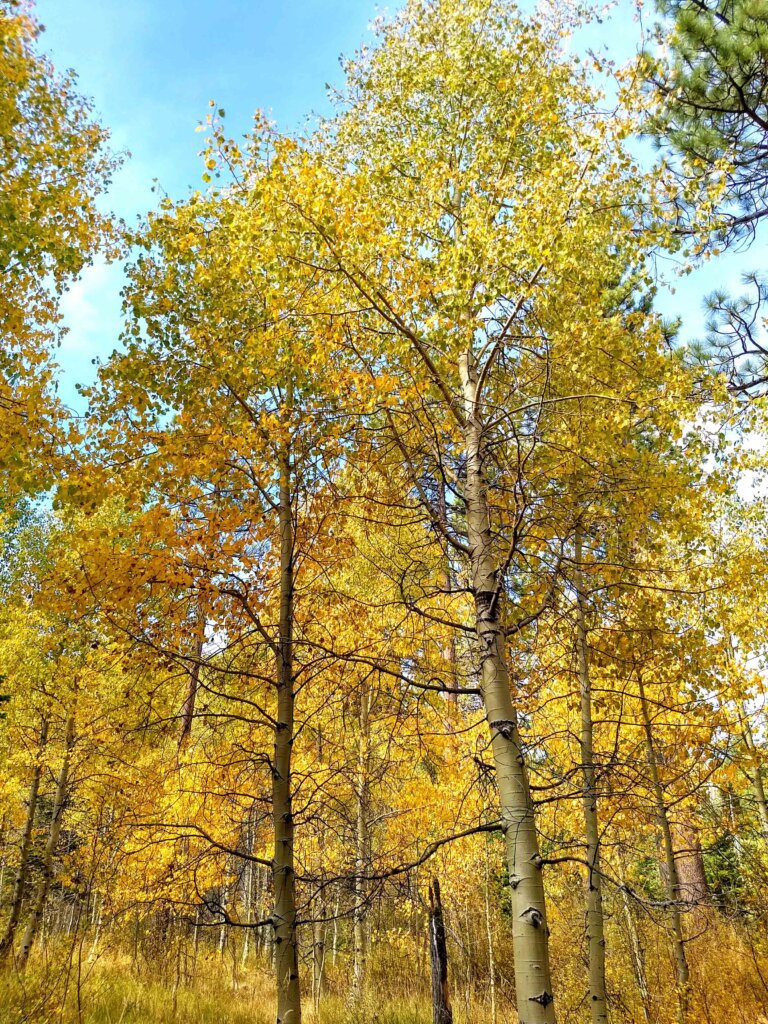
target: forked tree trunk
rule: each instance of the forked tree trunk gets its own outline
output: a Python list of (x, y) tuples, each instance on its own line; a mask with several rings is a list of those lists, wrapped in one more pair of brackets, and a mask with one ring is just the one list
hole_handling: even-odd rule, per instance
[(19, 923), (27, 879), (41, 775), (42, 770), (40, 761), (47, 742), (48, 728), (47, 719), (42, 719), (38, 757), (33, 768), (29, 791), (27, 811), (21, 845), (19, 865), (14, 884), (9, 918), (0, 943), (0, 963), (7, 959), (12, 950), (16, 931)]
[(587, 851), (587, 890), (586, 927), (588, 950), (590, 1011), (593, 1024), (607, 1024), (608, 1018), (605, 975), (605, 941), (600, 854), (600, 839), (598, 813), (598, 800), (594, 759), (592, 700), (586, 613), (582, 566), (582, 535), (578, 531), (575, 537), (577, 637), (577, 648), (581, 719), (580, 728), (581, 764), (583, 787), (582, 800)]
[(18, 967), (23, 970), (27, 962), (36, 936), (41, 923), (53, 875), (53, 864), (61, 830), (68, 789), (71, 753), (75, 738), (75, 722), (74, 715), (70, 714), (65, 723), (65, 745), (64, 754), (57, 781), (52, 811), (52, 817), (41, 866), (42, 870), (32, 909), (24, 934), (19, 954)]
[(680, 905), (682, 897), (674, 852), (671, 829), (663, 791), (658, 770), (658, 763), (649, 711), (642, 679), (638, 679), (640, 702), (647, 757), (651, 778), (657, 819), (661, 833), (664, 853), (665, 869), (664, 873), (667, 897), (669, 901), (676, 969), (676, 982), (678, 1005), (678, 1019), (681, 1024), (685, 1024), (688, 1017), (689, 987), (689, 973)]
[(294, 668), (293, 653), (294, 545), (291, 500), (291, 469), (289, 452), (286, 448), (281, 455), (279, 473), (280, 589), (279, 633), (277, 663), (277, 710), (275, 730), (272, 788), (272, 807), (274, 839), (273, 876), (274, 896), (273, 925), (275, 970), (277, 989), (277, 1024), (300, 1024), (301, 1019), (296, 914), (291, 762), (294, 733)]
[(475, 623), (480, 649), (480, 685), (491, 739), (510, 881), (515, 985), (519, 1024), (553, 1024), (555, 1018), (549, 959), (547, 921), (541, 859), (529, 782), (511, 693), (500, 607), (503, 598), (492, 542), (485, 475), (486, 441), (477, 413), (477, 374), (469, 353), (460, 361), (465, 411), (466, 490), (465, 495), (467, 533), (471, 564), (471, 581), (475, 612)]
[(450, 1002), (448, 984), (448, 960), (445, 927), (439, 882), (433, 877), (429, 887), (429, 907), (430, 953), (433, 1014), (433, 1024), (453, 1024), (453, 1014)]

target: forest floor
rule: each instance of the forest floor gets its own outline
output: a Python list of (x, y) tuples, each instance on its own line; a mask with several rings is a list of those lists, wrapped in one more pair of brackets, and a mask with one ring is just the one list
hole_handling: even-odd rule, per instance
[[(164, 973), (159, 966), (136, 972), (129, 957), (106, 953), (92, 960), (86, 951), (75, 950), (68, 956), (62, 949), (57, 957), (50, 952), (32, 961), (23, 975), (9, 969), (0, 975), (0, 1024), (196, 1024), (273, 1024), (275, 1017), (274, 985), (266, 969), (259, 966), (237, 970), (235, 980), (218, 955), (197, 962), (193, 979), (181, 977), (171, 966)], [(324, 995), (317, 1011), (309, 992), (304, 995), (303, 1020), (322, 1024), (432, 1024), (432, 1011), (426, 991), (400, 996), (369, 992), (356, 1007), (332, 991)], [(492, 1019), (487, 1002), (463, 999), (455, 1009), (455, 1024), (485, 1024)]]

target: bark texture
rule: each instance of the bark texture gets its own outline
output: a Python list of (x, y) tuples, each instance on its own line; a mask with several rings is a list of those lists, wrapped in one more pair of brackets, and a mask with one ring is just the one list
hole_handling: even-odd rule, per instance
[(439, 881), (433, 877), (429, 887), (429, 908), (430, 950), (433, 1016), (433, 1024), (453, 1024), (453, 1014), (450, 1002), (448, 986), (448, 959), (445, 928)]
[(294, 856), (294, 825), (292, 809), (292, 787), (291, 766), (294, 729), (294, 674), (293, 651), (294, 551), (291, 497), (291, 468), (288, 450), (282, 454), (280, 469), (279, 512), (280, 547), (280, 602), (277, 665), (277, 710), (275, 730), (272, 788), (272, 806), (274, 837), (273, 876), (274, 894), (273, 927), (277, 992), (277, 1024), (301, 1024), (301, 1002), (299, 985)]
[(676, 864), (681, 897), (687, 903), (692, 906), (707, 906), (711, 902), (709, 886), (706, 877), (701, 843), (698, 829), (689, 823), (683, 822), (675, 824), (672, 830)]
[(497, 578), (498, 568), (493, 550), (485, 472), (487, 441), (477, 410), (477, 373), (469, 353), (460, 361), (465, 413), (466, 488), (465, 493), (467, 534), (471, 564), (471, 582), (480, 655), (479, 676), (495, 766), (511, 893), (515, 986), (520, 1024), (554, 1024), (555, 1018), (549, 960), (548, 932), (541, 859), (529, 782), (518, 727), (518, 720), (511, 693), (500, 607), (503, 597)]
[(368, 861), (370, 839), (368, 823), (370, 739), (370, 691), (364, 683), (360, 695), (358, 753), (356, 788), (357, 803), (356, 822), (356, 874), (354, 884), (355, 903), (354, 907), (353, 930), (354, 953), (352, 987), (352, 998), (355, 1002), (361, 997), (363, 988), (367, 953), (366, 916), (366, 891), (363, 877)]
[(41, 866), (41, 876), (35, 896), (30, 916), (23, 937), (18, 959), (19, 968), (23, 969), (27, 963), (33, 944), (41, 923), (53, 875), (53, 864), (61, 829), (68, 791), (70, 760), (75, 738), (75, 722), (74, 715), (70, 714), (65, 723), (65, 746), (63, 759), (58, 776), (52, 811), (52, 817)]
[(640, 996), (642, 1005), (643, 1015), (646, 1024), (651, 1024), (650, 1003), (650, 995), (645, 968), (645, 959), (642, 945), (635, 919), (635, 912), (630, 899), (629, 891), (624, 878), (624, 872), (622, 866), (620, 877), (622, 884), (623, 909), (629, 944), (633, 972)]
[(751, 726), (749, 712), (747, 706), (742, 706), (741, 713), (741, 719), (742, 731), (746, 748), (753, 758), (754, 766), (749, 774), (757, 805), (761, 833), (764, 841), (768, 842), (768, 802), (766, 795), (762, 769)]
[(647, 756), (653, 790), (656, 814), (662, 838), (665, 871), (663, 872), (669, 905), (676, 967), (676, 981), (678, 1001), (678, 1021), (683, 1024), (688, 1020), (689, 987), (689, 969), (686, 953), (681, 911), (682, 896), (674, 851), (671, 828), (658, 768), (658, 757), (655, 745), (651, 720), (644, 687), (641, 678), (639, 684), (640, 701)]
[(590, 1011), (593, 1024), (607, 1024), (608, 1016), (605, 976), (605, 940), (600, 857), (600, 838), (598, 814), (598, 799), (594, 759), (592, 697), (588, 644), (586, 605), (582, 567), (583, 552), (581, 533), (577, 532), (575, 543), (577, 634), (577, 653), (581, 716), (580, 729), (581, 763), (583, 792), (582, 800), (587, 850), (587, 888), (586, 929), (588, 950)]
[[(29, 869), (29, 864), (41, 776), (41, 765), (38, 757), (33, 769), (28, 798), (27, 811), (21, 845), (19, 865), (14, 884), (9, 917), (4, 934), (0, 940), (0, 962), (4, 961), (12, 951), (16, 932), (21, 916), (21, 911)], [(43, 719), (41, 727), (39, 750), (41, 756), (47, 743), (48, 727), (47, 720)]]
[(203, 650), (205, 642), (205, 632), (206, 618), (201, 608), (196, 617), (194, 646), (191, 666), (189, 670), (187, 689), (181, 711), (181, 722), (179, 738), (179, 749), (184, 748), (191, 736), (202, 661)]

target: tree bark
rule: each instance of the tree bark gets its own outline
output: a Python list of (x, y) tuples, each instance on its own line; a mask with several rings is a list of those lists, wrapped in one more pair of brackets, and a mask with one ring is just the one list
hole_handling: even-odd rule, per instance
[(652, 728), (645, 691), (641, 677), (638, 683), (647, 757), (651, 778), (657, 819), (662, 837), (665, 865), (665, 882), (671, 917), (676, 970), (676, 980), (678, 1003), (678, 1019), (681, 1024), (685, 1024), (688, 1016), (689, 988), (689, 969), (686, 953), (680, 906), (682, 898), (673, 845), (671, 829), (658, 769), (658, 763)]
[[(453, 692), (449, 692), (448, 699), (454, 710), (458, 710), (458, 689), (459, 685), (458, 660), (455, 632), (451, 630), (448, 640), (447, 652), (448, 670), (451, 688)], [(447, 507), (444, 483), (438, 482), (438, 515), (443, 527), (447, 528), (448, 522)], [(443, 582), (447, 596), (452, 592), (453, 585), (450, 556), (450, 552), (446, 550), (443, 561)]]
[(354, 884), (354, 897), (353, 934), (354, 952), (352, 990), (353, 1000), (359, 1000), (362, 994), (367, 953), (366, 932), (366, 894), (363, 876), (367, 865), (369, 842), (368, 817), (369, 789), (370, 721), (370, 694), (367, 684), (363, 684), (360, 695), (358, 756), (356, 793), (357, 799), (356, 828), (356, 874)]
[(516, 713), (511, 694), (504, 635), (499, 609), (503, 597), (497, 576), (498, 567), (494, 559), (485, 474), (486, 444), (483, 428), (477, 414), (477, 373), (469, 352), (460, 363), (465, 408), (466, 494), (466, 524), (471, 563), (471, 582), (475, 613), (475, 625), (480, 647), (480, 685), (491, 738), (510, 881), (515, 984), (519, 1024), (554, 1024), (555, 1018), (549, 960), (547, 921), (542, 871), (533, 806)]
[[(323, 920), (316, 920), (312, 926), (313, 949), (312, 964), (312, 991), (314, 1012), (316, 1019), (319, 1015), (320, 1006), (323, 990), (325, 970), (327, 923)], [(325, 918), (325, 906), (323, 902), (320, 908), (320, 915)]]
[(644, 1018), (647, 1024), (651, 1024), (650, 1007), (650, 996), (645, 969), (644, 955), (627, 886), (622, 865), (620, 877), (622, 884), (622, 890), (624, 917), (627, 929), (632, 967), (641, 1000)]
[(68, 791), (69, 773), (71, 753), (75, 738), (75, 723), (74, 714), (69, 714), (65, 726), (65, 746), (63, 759), (59, 772), (52, 811), (52, 819), (42, 861), (42, 876), (40, 880), (30, 916), (24, 934), (19, 954), (18, 967), (23, 970), (27, 962), (38, 930), (41, 922), (53, 875), (53, 863), (60, 834)]
[(430, 952), (433, 1012), (433, 1024), (453, 1024), (453, 1014), (450, 1002), (448, 987), (448, 959), (445, 928), (439, 881), (433, 877), (429, 887), (429, 908)]
[(577, 530), (575, 541), (575, 572), (577, 627), (577, 648), (581, 719), (580, 726), (581, 766), (583, 785), (582, 800), (587, 851), (587, 890), (586, 929), (588, 949), (590, 1011), (593, 1024), (607, 1024), (608, 1018), (605, 975), (605, 940), (600, 857), (600, 842), (593, 740), (592, 694), (589, 661), (587, 623), (582, 568), (582, 534)]
[(491, 879), (488, 848), (488, 844), (486, 840), (484, 863), (485, 868), (484, 889), (484, 902), (486, 933), (488, 948), (488, 968), (491, 1024), (497, 1024), (496, 973), (496, 969), (489, 888)]
[(202, 662), (202, 654), (205, 642), (205, 632), (206, 618), (201, 607), (197, 613), (195, 627), (195, 638), (193, 652), (193, 661), (188, 673), (188, 681), (187, 690), (181, 711), (181, 724), (179, 738), (179, 750), (183, 749), (190, 740)]
[(272, 781), (272, 809), (274, 836), (273, 879), (274, 893), (273, 928), (277, 993), (277, 1024), (301, 1024), (301, 1002), (299, 985), (294, 856), (294, 825), (292, 809), (292, 749), (294, 733), (294, 702), (293, 624), (294, 606), (294, 550), (290, 454), (286, 445), (280, 457), (279, 474), (280, 597), (278, 654), (277, 659), (277, 704)]
[(742, 731), (746, 748), (752, 756), (754, 763), (752, 771), (748, 774), (756, 800), (760, 822), (760, 830), (764, 841), (768, 842), (768, 808), (762, 771), (750, 722), (747, 708), (743, 705), (740, 712)]
[(704, 907), (711, 903), (711, 896), (706, 877), (701, 844), (697, 828), (693, 824), (682, 822), (672, 828), (678, 879), (682, 899), (692, 906)]
[[(255, 890), (256, 881), (255, 872), (255, 866), (253, 860), (249, 860), (244, 873), (242, 892), (243, 914), (246, 924), (241, 960), (241, 966), (245, 967), (250, 951), (252, 927), (254, 918)], [(246, 820), (245, 829), (245, 843), (248, 854), (252, 857), (254, 850), (253, 811), (249, 810)]]
[(42, 719), (38, 757), (33, 768), (28, 798), (28, 805), (20, 851), (20, 859), (13, 890), (10, 915), (0, 943), (0, 963), (6, 960), (12, 951), (16, 930), (19, 923), (28, 873), (29, 863), (42, 767), (41, 769), (40, 759), (47, 743), (48, 725), (47, 719)]

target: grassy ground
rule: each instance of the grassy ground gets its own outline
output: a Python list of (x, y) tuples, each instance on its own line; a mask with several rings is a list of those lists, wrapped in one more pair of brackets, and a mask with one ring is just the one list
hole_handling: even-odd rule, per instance
[[(275, 1016), (274, 987), (267, 971), (258, 967), (238, 971), (234, 979), (218, 956), (196, 962), (193, 979), (181, 977), (180, 965), (171, 965), (162, 978), (146, 968), (137, 973), (129, 958), (106, 953), (91, 961), (86, 951), (61, 950), (32, 962), (23, 977), (10, 970), (0, 976), (0, 1024), (207, 1024), (273, 1024)], [(325, 1024), (431, 1024), (431, 1009), (425, 995), (393, 996), (369, 991), (355, 1009), (332, 991), (324, 996), (317, 1014), (308, 993), (304, 1001), (304, 1020)], [(491, 1020), (487, 1006), (472, 1001), (468, 1006), (463, 998), (456, 1008), (456, 1024), (485, 1024)]]

